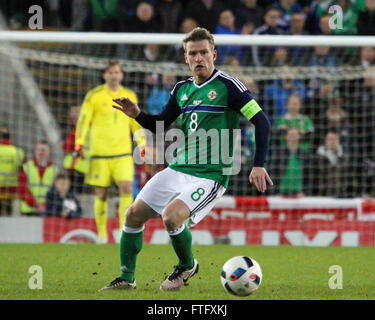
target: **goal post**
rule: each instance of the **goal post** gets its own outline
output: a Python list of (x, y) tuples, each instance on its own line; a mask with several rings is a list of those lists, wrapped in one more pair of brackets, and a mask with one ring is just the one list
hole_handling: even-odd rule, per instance
[[(271, 121), (272, 131), (266, 167), (277, 186), (260, 195), (248, 182), (254, 150), (254, 128), (247, 122), (241, 119), (241, 169), (239, 174), (232, 176), (225, 198), (204, 223), (195, 229), (206, 243), (228, 242), (234, 244), (256, 243), (260, 244), (345, 245), (374, 245), (375, 237), (375, 211), (371, 199), (374, 195), (375, 157), (374, 127), (375, 123), (375, 36), (244, 36), (214, 35), (218, 56), (216, 67), (241, 80), (250, 90)], [(48, 140), (54, 149), (53, 160), (61, 169), (65, 155), (60, 147), (72, 128), (71, 107), (81, 105), (87, 91), (102, 83), (102, 70), (109, 59), (117, 58), (123, 64), (124, 78), (123, 85), (137, 92), (141, 109), (147, 112), (159, 111), (175, 82), (191, 77), (191, 73), (183, 59), (182, 34), (160, 34), (30, 31), (14, 31), (0, 30), (0, 124), (8, 126), (14, 144), (23, 148), (28, 159), (32, 158), (35, 141)], [(96, 231), (93, 222), (93, 195), (90, 191), (79, 194), (83, 211), (83, 218), (74, 221), (72, 229), (61, 218), (45, 218), (43, 241), (59, 241), (58, 234), (64, 239), (89, 225), (90, 240)], [(152, 223), (146, 236), (146, 241), (164, 243), (167, 239), (157, 221)], [(111, 192), (109, 228), (116, 230), (117, 189), (114, 185)], [(118, 234), (112, 237), (110, 241), (118, 241)], [(293, 148), (297, 139), (298, 150)]]

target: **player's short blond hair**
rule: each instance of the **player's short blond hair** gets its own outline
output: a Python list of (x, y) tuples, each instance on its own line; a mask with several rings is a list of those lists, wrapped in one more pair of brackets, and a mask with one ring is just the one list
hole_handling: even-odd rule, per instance
[(190, 33), (188, 33), (183, 41), (183, 45), (186, 52), (186, 46), (188, 42), (195, 42), (204, 40), (208, 40), (208, 41), (211, 46), (211, 47), (213, 51), (215, 46), (214, 43), (214, 38), (212, 34), (207, 29), (199, 27), (195, 27)]
[(112, 59), (108, 61), (105, 66), (102, 72), (103, 74), (108, 71), (108, 70), (114, 66), (115, 66), (119, 65), (121, 70), (123, 69), (123, 65), (122, 64), (119, 60), (115, 59)]

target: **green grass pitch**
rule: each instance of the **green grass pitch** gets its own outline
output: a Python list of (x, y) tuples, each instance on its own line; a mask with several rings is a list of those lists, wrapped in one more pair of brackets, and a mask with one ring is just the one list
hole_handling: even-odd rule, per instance
[[(49, 299), (56, 300), (96, 299), (113, 300), (255, 300), (327, 299), (332, 300), (341, 299), (375, 299), (375, 248), (371, 247), (346, 248), (340, 247), (319, 248), (284, 246), (271, 247), (263, 246), (232, 246), (226, 245), (194, 246), (194, 254), (200, 265), (199, 273), (189, 280), (189, 285), (176, 292), (163, 292), (158, 289), (166, 275), (170, 273), (177, 261), (171, 246), (145, 244), (139, 256), (136, 273), (137, 291), (115, 291), (97, 292), (100, 288), (112, 281), (119, 273), (119, 245), (115, 244), (102, 245), (86, 244), (69, 245), (57, 244), (0, 244), (0, 300), (45, 300)], [(221, 267), (226, 260), (237, 255), (246, 255), (252, 257), (259, 262), (263, 273), (263, 281), (258, 291), (253, 295), (242, 298), (233, 296), (225, 292), (221, 285), (220, 278)], [(33, 290), (29, 288), (29, 279), (34, 275), (28, 271), (32, 265), (41, 266), (43, 273), (43, 289)], [(331, 265), (340, 265), (343, 273), (343, 289), (329, 289), (329, 279), (336, 274), (328, 273)]]

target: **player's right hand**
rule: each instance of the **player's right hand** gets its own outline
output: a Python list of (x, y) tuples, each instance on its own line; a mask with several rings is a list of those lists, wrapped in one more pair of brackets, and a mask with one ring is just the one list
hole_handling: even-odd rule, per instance
[(75, 145), (74, 151), (72, 155), (73, 155), (73, 163), (78, 157), (84, 159), (84, 157), (83, 146), (81, 145)]
[(122, 97), (121, 98), (117, 98), (113, 99), (112, 100), (120, 106), (112, 105), (112, 107), (123, 112), (123, 113), (132, 118), (136, 118), (140, 113), (141, 111), (138, 105), (128, 98)]

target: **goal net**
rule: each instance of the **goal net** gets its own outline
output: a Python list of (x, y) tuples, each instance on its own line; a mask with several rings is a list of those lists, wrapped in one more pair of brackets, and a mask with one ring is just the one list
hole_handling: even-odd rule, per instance
[[(232, 176), (225, 196), (209, 216), (194, 229), (196, 243), (268, 244), (327, 245), (374, 245), (375, 237), (374, 217), (375, 211), (371, 199), (374, 195), (375, 153), (374, 143), (375, 99), (375, 41), (373, 37), (354, 38), (350, 37), (278, 37), (258, 36), (232, 37), (218, 36), (216, 42), (218, 53), (216, 67), (241, 80), (250, 91), (268, 116), (272, 125), (272, 131), (266, 167), (275, 185), (262, 195), (248, 182), (255, 148), (254, 127), (242, 117), (240, 121), (241, 135), (237, 142), (238, 173)], [(158, 113), (167, 101), (171, 90), (176, 82), (190, 77), (191, 73), (184, 61), (181, 35), (115, 34), (30, 32), (8, 33), (3, 31), (0, 35), (0, 125), (8, 127), (12, 143), (22, 149), (27, 160), (32, 159), (37, 143), (46, 139), (52, 151), (51, 161), (61, 170), (71, 171), (64, 161), (72, 149), (66, 148), (66, 140), (74, 127), (79, 108), (87, 91), (103, 83), (102, 71), (108, 60), (116, 58), (123, 64), (124, 78), (123, 85), (135, 91), (141, 108), (147, 113)], [(63, 241), (96, 241), (96, 230), (93, 215), (94, 196), (93, 189), (84, 184), (83, 178), (70, 172), (73, 186), (82, 207), (82, 218), (67, 220), (60, 218), (41, 218), (36, 228), (42, 229), (40, 236), (31, 241)], [(109, 229), (113, 231), (110, 241), (118, 241), (116, 212), (118, 207), (118, 190), (114, 184), (110, 189)], [(147, 242), (162, 243), (169, 241), (159, 218), (150, 223), (145, 238)], [(147, 163), (136, 167), (134, 195), (160, 166)], [(0, 241), (28, 241), (32, 239), (10, 237), (13, 217), (0, 220), (7, 231)], [(20, 213), (20, 199), (11, 195), (13, 216), (23, 217)], [(7, 213), (3, 203), (2, 214)]]

